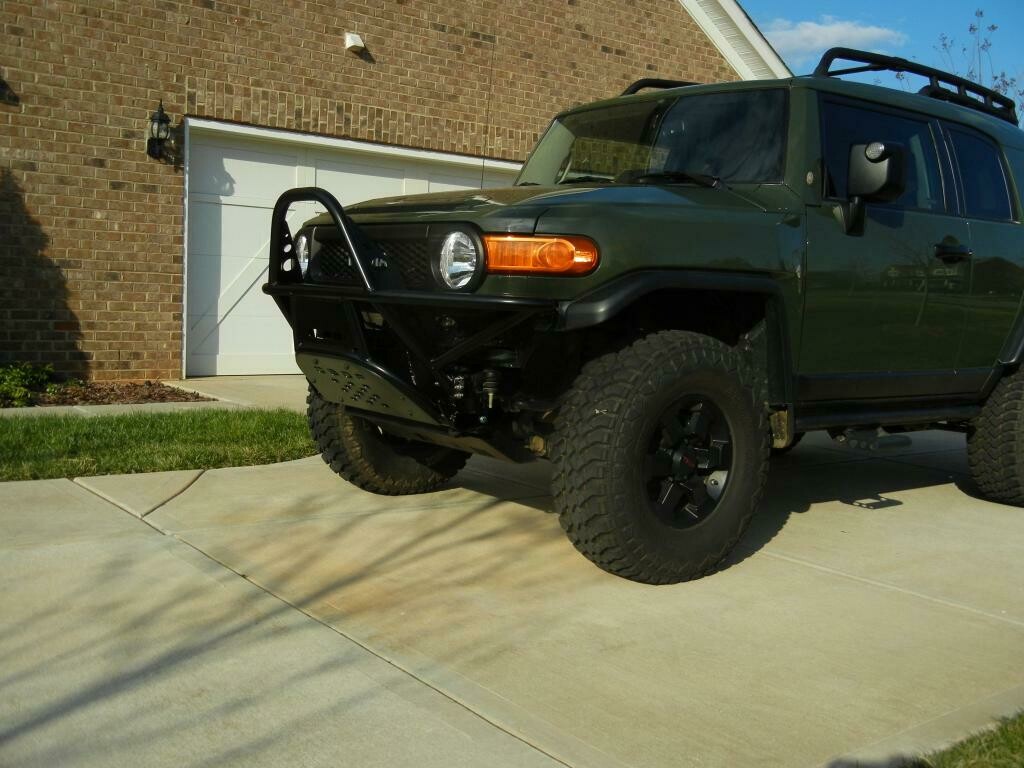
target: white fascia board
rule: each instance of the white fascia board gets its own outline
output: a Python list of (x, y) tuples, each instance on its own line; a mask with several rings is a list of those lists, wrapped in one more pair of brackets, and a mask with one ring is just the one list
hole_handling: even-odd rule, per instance
[(408, 148), (396, 146), (322, 136), (201, 118), (186, 117), (187, 131), (198, 131), (289, 143), (387, 157), (411, 159), (479, 169), (482, 163), (484, 168), (504, 171), (517, 172), (521, 167), (520, 163), (474, 157), (466, 155)]
[(188, 287), (189, 239), (188, 235), (189, 229), (189, 186), (190, 148), (188, 123), (186, 119), (186, 124), (183, 134), (183, 229), (184, 235), (182, 239), (182, 290), (181, 325), (182, 331), (180, 351), (180, 370), (179, 379), (186, 379), (188, 321)]
[(735, 69), (742, 79), (761, 79), (788, 78), (794, 76), (785, 63), (750, 19), (736, 0), (679, 0), (682, 6), (715, 45), (729, 64)]

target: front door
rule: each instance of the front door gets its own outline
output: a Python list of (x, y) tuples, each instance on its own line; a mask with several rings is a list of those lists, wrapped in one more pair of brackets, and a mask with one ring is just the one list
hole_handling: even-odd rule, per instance
[[(912, 396), (936, 390), (935, 378), (953, 377), (965, 331), (967, 297), (970, 283), (969, 234), (966, 224), (946, 202), (951, 173), (936, 138), (939, 129), (926, 118), (828, 98), (821, 103), (825, 191), (823, 205), (808, 207), (805, 312), (799, 362), (801, 400)], [(908, 162), (905, 193), (893, 203), (867, 203), (863, 234), (847, 234), (834, 213), (836, 203), (845, 196), (851, 146), (875, 141), (896, 142), (906, 147)]]
[(990, 138), (964, 126), (946, 126), (948, 143), (959, 169), (960, 196), (971, 236), (972, 262), (972, 285), (967, 307), (967, 339), (959, 364), (965, 368), (991, 368), (1001, 355), (1018, 316), (1024, 291), (1024, 229), (1009, 190), (1007, 165), (998, 147)]

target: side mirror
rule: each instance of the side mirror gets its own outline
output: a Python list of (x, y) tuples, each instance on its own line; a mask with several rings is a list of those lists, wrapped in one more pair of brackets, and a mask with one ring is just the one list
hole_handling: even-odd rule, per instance
[(906, 178), (906, 153), (904, 147), (899, 143), (875, 141), (868, 144), (860, 144), (851, 146), (848, 179), (848, 199), (862, 198), (866, 201), (891, 202), (899, 198), (905, 190)]
[(867, 202), (891, 202), (897, 199), (904, 193), (906, 186), (906, 151), (901, 143), (876, 141), (865, 144), (852, 145), (850, 150), (847, 189), (847, 201), (836, 207), (836, 215), (847, 234), (862, 234), (865, 214), (863, 205)]

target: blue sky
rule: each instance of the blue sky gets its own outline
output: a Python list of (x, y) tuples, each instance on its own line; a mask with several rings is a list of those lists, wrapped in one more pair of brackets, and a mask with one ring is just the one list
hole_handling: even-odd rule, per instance
[[(1024, 86), (1024, 0), (860, 0), (856, 2), (833, 0), (740, 0), (741, 4), (776, 48), (795, 74), (806, 74), (812, 70), (825, 49), (840, 45), (896, 55), (947, 70), (956, 69), (965, 76), (970, 65), (961, 54), (962, 47), (972, 42), (968, 29), (978, 8), (984, 11), (983, 25), (996, 24), (999, 29), (991, 34), (991, 62), (995, 69), (1020, 80), (1019, 88)], [(955, 40), (952, 63), (935, 49), (943, 32)], [(988, 77), (989, 63), (986, 57), (985, 68)]]

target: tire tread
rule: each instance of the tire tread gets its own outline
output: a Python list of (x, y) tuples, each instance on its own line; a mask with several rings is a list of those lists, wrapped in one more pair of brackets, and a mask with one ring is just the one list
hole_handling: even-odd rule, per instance
[(1024, 370), (1018, 369), (1002, 378), (985, 402), (981, 413), (968, 431), (968, 462), (972, 478), (982, 493), (991, 500), (1017, 506), (1024, 506)]
[[(647, 583), (672, 583), (698, 578), (711, 572), (736, 544), (756, 510), (767, 480), (770, 435), (763, 401), (764, 377), (743, 365), (739, 354), (718, 340), (698, 334), (679, 331), (663, 331), (647, 336), (619, 352), (607, 354), (585, 365), (558, 414), (551, 450), (554, 500), (562, 528), (577, 549), (602, 569), (626, 578)], [(763, 459), (755, 470), (755, 486), (745, 512), (730, 537), (701, 558), (687, 561), (661, 556), (646, 545), (636, 525), (622, 512), (633, 507), (627, 488), (610, 481), (609, 462), (615, 460), (617, 423), (621, 411), (629, 411), (629, 404), (653, 393), (657, 383), (651, 373), (651, 359), (669, 376), (680, 376), (687, 372), (716, 369), (736, 378), (752, 399), (753, 410), (757, 414), (756, 451)]]
[[(307, 398), (307, 416), (312, 436), (324, 461), (342, 478), (364, 490), (381, 495), (411, 495), (432, 491), (455, 476), (468, 460), (468, 454), (456, 450), (437, 448), (436, 458), (425, 461), (413, 461), (406, 456), (404, 461), (372, 462), (367, 455), (366, 430), (340, 406), (324, 399), (310, 386)], [(386, 446), (383, 441), (375, 447), (379, 451)]]

